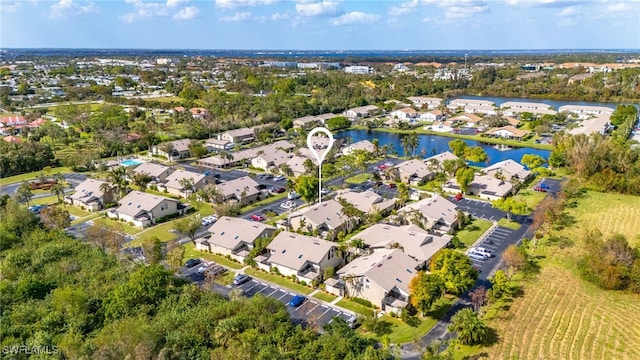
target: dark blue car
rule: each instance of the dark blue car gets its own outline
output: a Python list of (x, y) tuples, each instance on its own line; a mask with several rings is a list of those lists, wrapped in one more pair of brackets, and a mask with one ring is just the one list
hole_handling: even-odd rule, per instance
[(301, 305), (306, 299), (306, 297), (301, 295), (296, 295), (289, 301), (288, 305), (293, 307), (297, 307)]
[(546, 184), (544, 183), (540, 183), (539, 185), (542, 189), (546, 189), (547, 190), (551, 188)]

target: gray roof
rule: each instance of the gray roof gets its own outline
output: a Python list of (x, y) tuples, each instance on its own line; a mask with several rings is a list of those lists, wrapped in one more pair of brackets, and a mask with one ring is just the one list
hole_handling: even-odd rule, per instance
[(329, 200), (297, 211), (291, 214), (290, 219), (299, 216), (305, 216), (307, 223), (317, 226), (320, 226), (325, 223), (329, 228), (334, 229), (339, 227), (347, 221), (347, 218), (341, 214), (342, 206), (336, 200)]
[(254, 136), (254, 129), (250, 128), (238, 128), (240, 129), (229, 130), (223, 133), (224, 134), (234, 137)]
[(235, 196), (240, 199), (242, 192), (246, 192), (246, 196), (250, 196), (259, 193), (258, 187), (259, 185), (256, 181), (251, 178), (247, 176), (244, 176), (239, 178), (216, 185), (219, 191), (226, 197)]
[(387, 292), (397, 288), (407, 294), (409, 294), (409, 284), (411, 280), (418, 272), (414, 269), (419, 265), (417, 261), (404, 253), (399, 249), (384, 249), (373, 252), (369, 255), (360, 257), (347, 264), (336, 273), (343, 276), (350, 275), (363, 276), (374, 282), (383, 288)]
[(160, 204), (164, 201), (179, 203), (179, 201), (174, 199), (137, 191), (132, 191), (119, 201), (120, 206), (116, 210), (117, 212), (134, 217), (143, 211), (150, 211)]
[(431, 234), (415, 225), (396, 226), (384, 224), (375, 224), (353, 237), (363, 240), (369, 247), (376, 248), (390, 248), (395, 244), (401, 247), (404, 253), (414, 258), (420, 262), (428, 261), (435, 253), (447, 245), (451, 241), (452, 235), (446, 235), (440, 236)]
[(109, 182), (91, 179), (86, 179), (75, 188), (75, 193), (70, 196), (71, 199), (78, 200), (87, 203), (87, 200), (94, 198), (101, 198), (104, 194), (100, 187), (104, 184)]
[(416, 159), (410, 159), (412, 160), (405, 161), (397, 165), (396, 168), (399, 170), (401, 177), (407, 176), (408, 177), (416, 176), (416, 177), (421, 179), (426, 177), (432, 173), (424, 162)]
[(428, 164), (430, 160), (435, 160), (439, 162), (441, 164), (446, 160), (455, 160), (460, 159), (452, 153), (448, 151), (446, 151), (439, 154), (432, 156), (423, 160)]
[(173, 169), (164, 165), (149, 162), (145, 162), (136, 167), (133, 171), (135, 173), (141, 173), (146, 174), (152, 177), (157, 177), (159, 176), (168, 169), (170, 170), (169, 173), (173, 171)]
[(278, 264), (292, 269), (301, 270), (307, 262), (314, 264), (318, 264), (335, 245), (334, 243), (317, 238), (284, 231), (277, 235), (267, 247), (271, 254), (268, 260), (273, 264)]
[(257, 222), (251, 221), (245, 219), (223, 216), (208, 229), (212, 236), (208, 240), (209, 243), (231, 250), (235, 249), (243, 243), (251, 244), (267, 230), (275, 230), (275, 227)]
[(407, 205), (399, 210), (401, 212), (420, 211), (424, 217), (437, 221), (442, 221), (447, 224), (454, 224), (458, 208), (455, 204), (439, 195), (432, 197), (423, 199), (417, 202)]
[(530, 172), (526, 170), (524, 166), (519, 163), (509, 159), (497, 163), (493, 165), (484, 168), (483, 171), (488, 172), (494, 170), (499, 170), (512, 176), (516, 175), (520, 179), (526, 179), (530, 174)]
[(385, 199), (379, 195), (372, 191), (357, 192), (350, 189), (339, 190), (336, 196), (337, 199), (341, 198), (353, 205), (358, 209), (366, 213), (370, 213), (376, 210), (376, 209), (382, 211), (387, 209), (395, 204), (395, 199)]
[(205, 178), (206, 176), (202, 174), (189, 171), (181, 170), (176, 170), (166, 178), (165, 186), (168, 188), (180, 189), (181, 191), (184, 187), (179, 183), (183, 179), (193, 179), (193, 183), (197, 184)]

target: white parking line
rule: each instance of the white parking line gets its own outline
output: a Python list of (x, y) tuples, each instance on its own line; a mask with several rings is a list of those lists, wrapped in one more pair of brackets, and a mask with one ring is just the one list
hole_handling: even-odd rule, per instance
[(261, 289), (257, 292), (256, 291), (256, 295), (258, 293), (260, 293), (265, 290), (271, 287), (267, 286), (265, 286), (265, 287)]
[(259, 285), (260, 285), (260, 283), (256, 283), (256, 284), (247, 289), (244, 290), (245, 292), (250, 290)]
[(276, 288), (275, 288), (273, 292), (272, 292), (267, 295), (268, 297), (272, 295), (278, 291), (280, 290)]
[(313, 311), (320, 305), (316, 303), (316, 306), (314, 307), (306, 313), (308, 315)]
[(288, 294), (285, 292), (284, 292), (282, 296), (281, 296), (276, 300), (280, 300)]

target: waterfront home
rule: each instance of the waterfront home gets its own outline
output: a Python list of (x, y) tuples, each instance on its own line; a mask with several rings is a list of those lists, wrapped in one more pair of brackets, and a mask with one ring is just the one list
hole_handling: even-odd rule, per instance
[(559, 108), (559, 112), (564, 113), (568, 113), (577, 117), (580, 119), (586, 119), (594, 116), (611, 115), (614, 111), (614, 109), (608, 107), (600, 106), (592, 106), (570, 105), (564, 105)]
[(447, 108), (451, 111), (457, 111), (464, 108), (469, 106), (474, 107), (483, 107), (492, 108), (494, 107), (494, 103), (490, 101), (486, 100), (476, 99), (453, 99), (447, 104)]
[(342, 267), (337, 273), (344, 284), (346, 294), (351, 297), (356, 297), (369, 300), (372, 304), (386, 312), (392, 312), (398, 314), (409, 304), (410, 291), (409, 286), (412, 278), (417, 275), (419, 263), (399, 249), (382, 249), (371, 254), (357, 258)]
[(508, 101), (501, 104), (500, 107), (502, 114), (508, 116), (518, 116), (522, 113), (527, 112), (536, 115), (554, 115), (558, 112), (551, 109), (551, 106), (547, 104), (542, 103), (524, 102)]
[(339, 252), (336, 243), (331, 242), (314, 237), (294, 233), (287, 231), (283, 231), (276, 236), (266, 248), (267, 253), (263, 255), (258, 256), (254, 259), (260, 269), (267, 271), (276, 271), (280, 274), (287, 277), (294, 276), (300, 281), (304, 281), (308, 283), (314, 281), (321, 281), (323, 277), (325, 269), (329, 267), (337, 268), (343, 265), (343, 259), (339, 256)]
[(431, 97), (417, 96), (414, 96), (406, 98), (418, 109), (425, 110), (436, 109), (441, 106), (442, 100), (443, 99)]
[(228, 256), (242, 263), (246, 259), (250, 252), (254, 247), (255, 241), (262, 238), (270, 238), (276, 230), (275, 227), (258, 222), (232, 217), (224, 216), (219, 219), (208, 229), (208, 233), (204, 236), (195, 240), (197, 250), (212, 252), (224, 256)]
[(342, 114), (350, 120), (353, 121), (363, 118), (369, 117), (379, 110), (378, 106), (372, 105), (368, 105), (366, 106), (356, 107), (347, 110)]
[(522, 130), (510, 125), (491, 129), (485, 132), (484, 134), (491, 137), (499, 137), (507, 139), (517, 140), (521, 140), (531, 132)]
[(419, 119), (425, 121), (429, 121), (434, 122), (443, 120), (445, 116), (443, 112), (439, 109), (435, 109), (428, 112), (426, 112), (420, 115)]
[(376, 150), (374, 145), (368, 140), (362, 140), (347, 146), (341, 150), (344, 155), (349, 155), (353, 153), (354, 151), (358, 150), (362, 150), (367, 152), (373, 154), (375, 150)]
[(418, 118), (420, 114), (414, 109), (410, 107), (406, 107), (400, 109), (391, 111), (389, 115), (391, 118), (401, 120), (399, 121), (414, 122)]
[(524, 166), (517, 162), (510, 159), (508, 159), (484, 168), (482, 170), (485, 174), (493, 176), (497, 178), (502, 178), (510, 182), (512, 178), (516, 178), (523, 182), (527, 180), (531, 176), (531, 172), (527, 170)]
[(460, 115), (453, 117), (448, 120), (455, 124), (458, 122), (463, 124), (464, 126), (469, 127), (473, 127), (479, 124), (479, 123), (482, 119), (482, 117), (476, 115), (471, 113), (465, 113)]
[(604, 114), (595, 117), (586, 119), (579, 122), (577, 126), (569, 131), (570, 134), (575, 135), (582, 134), (589, 135), (592, 133), (597, 133), (602, 135), (606, 133), (612, 126), (610, 123), (610, 114)]
[(425, 159), (424, 160), (425, 164), (433, 171), (444, 172), (444, 167), (443, 165), (446, 160), (450, 160), (455, 161), (459, 159), (459, 158), (449, 151), (444, 152), (440, 153)]

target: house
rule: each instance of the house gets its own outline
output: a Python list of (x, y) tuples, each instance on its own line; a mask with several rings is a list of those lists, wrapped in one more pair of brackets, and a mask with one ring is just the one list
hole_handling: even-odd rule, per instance
[(438, 98), (419, 96), (414, 96), (406, 98), (417, 108), (420, 109), (436, 109), (441, 106), (442, 99)]
[(453, 125), (454, 125), (452, 121), (437, 121), (432, 124), (433, 125), (426, 127), (428, 126), (423, 127), (427, 130), (429, 130), (437, 132), (452, 132), (454, 129)]
[(464, 107), (464, 113), (475, 114), (491, 115), (495, 115), (498, 113), (497, 112), (496, 108), (492, 105), (468, 105)]
[(521, 140), (531, 132), (519, 129), (518, 129), (511, 125), (507, 125), (502, 127), (490, 129), (483, 134), (493, 137), (498, 137), (517, 140)]
[(187, 207), (177, 200), (169, 198), (133, 190), (118, 202), (120, 206), (107, 212), (108, 217), (125, 221), (141, 228), (155, 224), (158, 220), (166, 217), (185, 214)]
[(456, 222), (458, 207), (450, 201), (439, 195), (423, 199), (417, 202), (409, 204), (398, 210), (398, 213), (408, 218), (415, 216), (415, 220), (419, 221), (424, 227), (438, 233), (446, 233), (452, 231), (457, 227)]
[(427, 121), (436, 122), (434, 121), (439, 121), (443, 120), (444, 116), (444, 113), (440, 110), (437, 109), (426, 112), (420, 115), (420, 120)]
[[(164, 156), (171, 161), (177, 159), (182, 159), (190, 157), (189, 145), (191, 144), (191, 139), (182, 139), (169, 142), (162, 143), (153, 147), (152, 148), (152, 154)], [(170, 154), (166, 152), (170, 149)]]
[[(304, 165), (305, 161), (309, 159), (308, 158), (300, 156), (292, 156), (286, 163), (286, 164), (291, 170), (294, 176), (297, 177), (301, 175), (303, 175), (307, 173), (307, 171)], [(317, 164), (317, 161), (313, 162)]]
[(494, 103), (490, 101), (478, 99), (453, 99), (447, 104), (447, 108), (451, 111), (456, 111), (468, 107), (481, 108), (479, 107), (494, 108)]
[(163, 165), (150, 162), (144, 162), (138, 166), (133, 169), (133, 174), (145, 174), (149, 176), (156, 182), (163, 182), (174, 170), (173, 168)]
[(507, 121), (508, 124), (515, 127), (519, 125), (520, 121), (519, 120), (509, 116), (503, 115), (502, 114), (501, 118)]
[(501, 104), (500, 107), (503, 115), (510, 116), (518, 116), (522, 113), (526, 112), (531, 113), (535, 115), (554, 115), (558, 112), (551, 110), (551, 106), (543, 103), (525, 102), (508, 101)]
[(251, 178), (247, 176), (239, 178), (221, 183), (216, 185), (217, 188), (223, 201), (233, 200), (239, 202), (242, 206), (249, 204), (258, 200), (260, 196), (259, 184)]
[(338, 115), (331, 113), (326, 113), (318, 115), (315, 117), (318, 118), (323, 125), (326, 121), (327, 120), (332, 119), (338, 116)]
[(322, 121), (321, 119), (315, 116), (303, 116), (305, 117), (300, 117), (293, 120), (293, 124), (294, 128), (304, 128), (309, 127), (317, 123), (321, 123)]
[(293, 155), (278, 149), (274, 151), (266, 152), (256, 156), (251, 160), (251, 164), (253, 167), (261, 169), (265, 171), (270, 171), (275, 168), (278, 168), (279, 166), (287, 163)]
[[(22, 142), (22, 139), (18, 137), (12, 135), (8, 135), (3, 137), (3, 141), (14, 144), (18, 144)], [(0, 134), (4, 134), (4, 131), (3, 133), (1, 128), (0, 130)]]
[(612, 108), (600, 106), (592, 106), (570, 105), (564, 105), (559, 108), (559, 112), (569, 113), (581, 119), (586, 119), (593, 116), (609, 115), (609, 116), (613, 113), (614, 109)]
[(611, 126), (610, 121), (610, 115), (604, 114), (596, 117), (587, 119), (580, 122), (578, 126), (568, 131), (570, 134), (575, 135), (582, 134), (589, 135), (592, 133), (597, 133), (603, 135), (608, 131)]
[(207, 109), (203, 108), (191, 108), (190, 111), (191, 114), (194, 119), (204, 119), (209, 113), (209, 111)]
[(402, 121), (413, 122), (418, 118), (420, 114), (415, 110), (414, 109), (409, 107), (405, 107), (397, 110), (391, 111), (389, 115), (392, 118), (394, 118)]
[(344, 200), (366, 214), (372, 214), (378, 212), (385, 214), (395, 208), (396, 203), (395, 199), (386, 199), (372, 191), (357, 192), (350, 189), (344, 189), (337, 192), (335, 198)]
[(405, 161), (397, 165), (396, 166), (397, 172), (401, 180), (409, 184), (420, 184), (432, 178), (435, 174), (423, 161), (416, 159), (410, 159), (412, 160)]
[(503, 177), (507, 181), (511, 181), (512, 178), (516, 178), (523, 182), (527, 180), (531, 175), (530, 171), (526, 170), (524, 166), (513, 160), (509, 159), (494, 164), (483, 169), (482, 170), (485, 174), (494, 176), (495, 177)]
[(297, 211), (289, 215), (289, 223), (292, 229), (314, 232), (316, 231), (325, 237), (330, 230), (337, 234), (340, 231), (349, 230), (347, 227), (348, 218), (342, 214), (342, 207), (339, 202), (332, 200), (328, 200)]
[(232, 142), (215, 138), (210, 138), (205, 141), (204, 146), (210, 151), (229, 150), (231, 149), (235, 146)]
[(363, 150), (367, 152), (367, 153), (371, 153), (373, 154), (376, 149), (375, 145), (368, 140), (362, 140), (349, 145), (342, 149), (342, 153), (345, 155), (349, 155), (353, 153), (354, 151), (359, 150)]
[[(468, 185), (466, 193), (469, 195), (475, 195), (483, 199), (492, 201), (497, 200), (506, 196), (513, 190), (513, 185), (509, 182), (491, 175), (476, 175), (473, 181)], [(453, 193), (461, 193), (461, 188), (454, 177), (443, 184), (442, 189), (444, 192)]]
[(255, 241), (262, 238), (268, 238), (272, 236), (276, 229), (275, 227), (258, 222), (233, 217), (223, 216), (212, 225), (208, 230), (208, 234), (204, 237), (196, 239), (196, 248), (202, 251), (206, 251), (230, 257), (242, 263), (246, 258), (254, 247)]
[(357, 107), (349, 109), (342, 114), (350, 120), (354, 121), (359, 119), (368, 117), (379, 110), (378, 106), (372, 105)]
[(449, 151), (446, 151), (439, 154), (432, 156), (423, 160), (432, 171), (444, 172), (444, 162), (447, 160), (457, 161), (459, 158)]
[(309, 282), (322, 280), (325, 268), (332, 267), (337, 268), (343, 265), (343, 260), (339, 255), (339, 251), (335, 243), (324, 240), (314, 237), (297, 234), (287, 231), (283, 231), (276, 236), (266, 248), (267, 252), (265, 255), (258, 256), (254, 259), (260, 268), (267, 271), (276, 270), (282, 275), (287, 276), (296, 276), (299, 281)]
[(97, 211), (103, 209), (105, 205), (114, 201), (114, 191), (109, 183), (105, 181), (91, 179), (87, 179), (77, 186), (74, 193), (70, 195), (66, 195), (64, 198), (65, 203), (67, 203), (84, 208), (89, 211)]
[(482, 119), (482, 117), (476, 115), (471, 113), (465, 113), (451, 118), (448, 120), (454, 123), (459, 122), (463, 124), (467, 127), (473, 127), (479, 124), (479, 123)]
[(418, 263), (418, 267), (423, 268), (427, 266), (432, 256), (440, 250), (448, 246), (451, 242), (452, 236), (446, 234), (441, 236), (429, 233), (417, 226), (412, 224), (411, 225), (395, 226), (387, 224), (375, 224), (359, 233), (354, 237), (363, 241), (367, 247), (374, 250), (399, 248), (406, 254), (415, 259)]
[(210, 184), (215, 184), (215, 180), (212, 178), (199, 173), (181, 170), (176, 170), (168, 176), (167, 176), (163, 184), (157, 186), (159, 190), (165, 190), (170, 194), (182, 197), (187, 197)]
[(362, 298), (368, 300), (374, 305), (386, 312), (400, 313), (409, 303), (410, 292), (409, 285), (412, 279), (417, 273), (418, 262), (399, 249), (383, 249), (355, 259), (336, 272), (345, 284), (345, 291), (348, 296)]
[(219, 135), (219, 139), (227, 141), (236, 144), (243, 144), (253, 142), (255, 139), (255, 133), (253, 129), (249, 128), (240, 128), (238, 129), (230, 130), (223, 133)]

